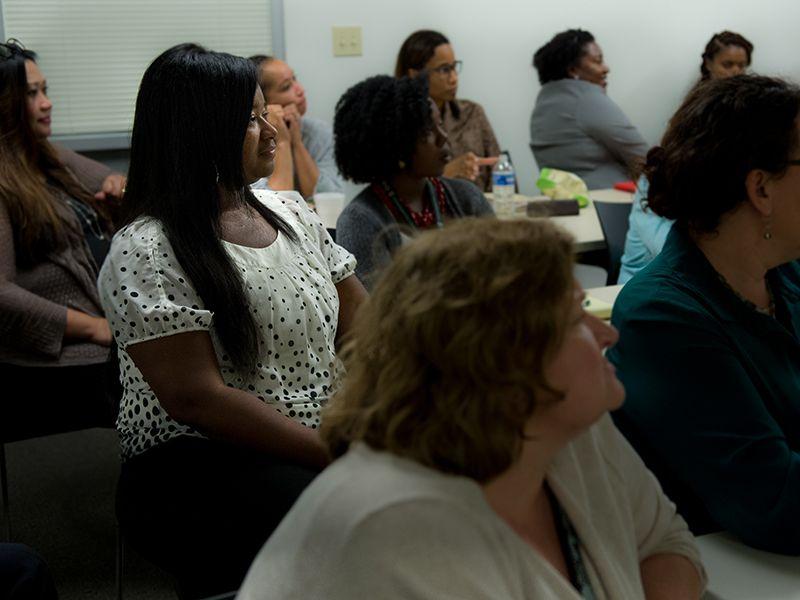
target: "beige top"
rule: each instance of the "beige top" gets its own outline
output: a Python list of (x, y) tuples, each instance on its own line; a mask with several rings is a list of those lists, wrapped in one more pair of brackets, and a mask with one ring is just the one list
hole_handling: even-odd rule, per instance
[[(254, 561), (237, 598), (241, 600), (339, 599), (366, 598), (417, 600), (476, 599), (581, 599), (574, 587), (500, 518), (488, 504), (480, 486), (472, 479), (446, 475), (405, 459), (356, 444), (347, 454), (322, 473), (303, 494)], [(656, 480), (606, 416), (561, 451), (548, 471), (547, 480), (580, 538), (582, 555), (597, 600), (644, 598), (639, 565), (647, 557), (664, 552), (686, 556), (705, 577), (693, 537)]]

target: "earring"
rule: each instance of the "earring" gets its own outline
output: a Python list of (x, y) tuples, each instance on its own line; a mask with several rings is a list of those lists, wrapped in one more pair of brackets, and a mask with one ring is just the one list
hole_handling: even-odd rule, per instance
[(399, 160), (398, 163), (398, 165), (399, 169), (403, 170), (406, 168), (406, 164), (403, 160)]
[(772, 238), (771, 225), (771, 218), (767, 217), (765, 220), (763, 236), (764, 241), (765, 240), (771, 240)]

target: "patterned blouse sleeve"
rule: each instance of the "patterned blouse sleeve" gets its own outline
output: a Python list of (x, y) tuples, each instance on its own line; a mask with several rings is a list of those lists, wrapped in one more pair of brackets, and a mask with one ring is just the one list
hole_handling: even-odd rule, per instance
[(102, 304), (119, 348), (144, 341), (191, 331), (209, 330), (214, 314), (206, 309), (179, 263), (163, 230), (155, 221), (135, 223), (116, 234), (98, 280)]
[(296, 214), (303, 227), (303, 231), (298, 232), (304, 243), (311, 243), (318, 249), (329, 268), (333, 283), (337, 284), (355, 273), (356, 261), (355, 257), (343, 247), (335, 243), (317, 214), (309, 208), (307, 202), (296, 192), (280, 192), (281, 199), (288, 208)]

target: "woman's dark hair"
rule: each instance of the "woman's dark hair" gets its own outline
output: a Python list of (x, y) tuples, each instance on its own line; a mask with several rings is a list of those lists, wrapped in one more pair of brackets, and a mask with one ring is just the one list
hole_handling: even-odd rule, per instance
[[(424, 72), (425, 66), (435, 53), (436, 48), (444, 44), (450, 44), (449, 39), (441, 33), (433, 30), (418, 30), (410, 35), (402, 44), (397, 57), (395, 69), (395, 78), (407, 77), (410, 69)], [(460, 116), (460, 108), (457, 102), (452, 101), (448, 103), (452, 116), (457, 120)]]
[(47, 140), (38, 138), (31, 125), (27, 102), (28, 87), (25, 61), (36, 62), (37, 54), (25, 48), (15, 39), (0, 45), (0, 201), (5, 205), (11, 223), (17, 264), (24, 267), (40, 262), (51, 252), (63, 247), (69, 238), (84, 236), (79, 227), (69, 227), (53, 200), (53, 186), (60, 188), (76, 200), (92, 207), (100, 218), (99, 224), (110, 233), (111, 227), (107, 212), (61, 162), (55, 149)]
[(337, 103), (334, 121), (335, 156), (339, 171), (346, 178), (356, 183), (367, 183), (391, 177), (400, 171), (399, 161), (410, 164), (418, 140), (433, 128), (427, 78), (423, 77), (397, 79), (387, 76), (373, 76), (348, 89)]
[(214, 325), (223, 347), (236, 366), (243, 369), (253, 369), (259, 354), (257, 327), (249, 311), (242, 276), (229, 257), (220, 238), (220, 188), (236, 196), (259, 212), (270, 224), (293, 240), (298, 239), (287, 223), (256, 199), (245, 180), (242, 158), (243, 145), (257, 83), (256, 68), (247, 59), (207, 50), (195, 44), (181, 44), (166, 51), (154, 60), (144, 74), (137, 98), (132, 136), (130, 166), (125, 199), (126, 224), (142, 216), (153, 217), (161, 222), (178, 260), (207, 308), (215, 313)]
[(430, 30), (420, 30), (411, 34), (403, 43), (398, 53), (395, 69), (395, 77), (400, 78), (407, 76), (410, 69), (419, 70), (423, 70), (425, 66), (433, 56), (437, 47), (444, 44), (449, 44), (450, 42), (444, 35), (436, 31)]
[(762, 169), (779, 176), (785, 172), (792, 154), (798, 146), (796, 122), (800, 108), (800, 88), (779, 79), (749, 75), (740, 75), (731, 78), (702, 82), (692, 90), (670, 121), (661, 143), (648, 153), (644, 173), (649, 181), (648, 206), (656, 213), (698, 233), (715, 231), (723, 215), (747, 199), (745, 180), (751, 169)]
[(540, 83), (543, 85), (549, 82), (569, 78), (569, 69), (577, 66), (580, 60), (586, 52), (586, 46), (596, 40), (590, 32), (579, 29), (570, 29), (555, 35), (547, 44), (538, 49), (533, 56), (533, 65), (537, 70)]
[(710, 73), (706, 66), (706, 60), (712, 61), (717, 54), (728, 46), (734, 46), (741, 47), (745, 52), (747, 56), (747, 64), (750, 65), (752, 58), (752, 53), (754, 48), (752, 43), (740, 34), (726, 30), (718, 33), (714, 34), (707, 44), (701, 57), (701, 63), (700, 68), (702, 81), (710, 78)]
[(273, 61), (275, 57), (268, 55), (253, 55), (247, 58), (256, 67), (259, 83), (265, 96), (265, 100), (267, 100), (266, 96), (268, 91), (271, 86), (269, 81), (267, 81), (265, 77), (262, 77), (261, 67)]

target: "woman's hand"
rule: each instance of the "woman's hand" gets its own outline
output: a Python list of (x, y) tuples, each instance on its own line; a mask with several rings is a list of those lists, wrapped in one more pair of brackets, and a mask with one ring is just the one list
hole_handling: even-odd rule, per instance
[(267, 121), (274, 126), (278, 133), (276, 144), (285, 146), (292, 144), (292, 136), (287, 123), (287, 117), (283, 107), (281, 105), (273, 104), (267, 105)]
[(444, 172), (444, 177), (466, 179), (472, 181), (476, 179), (479, 173), (480, 166), (478, 157), (472, 151), (452, 159), (445, 167)]
[(292, 144), (302, 143), (301, 130), (301, 123), (302, 117), (295, 104), (293, 103), (282, 107), (283, 109), (284, 121), (286, 124), (292, 139)]
[(67, 320), (65, 334), (66, 338), (74, 340), (88, 341), (106, 347), (110, 346), (112, 341), (112, 336), (108, 322), (104, 317), (97, 317), (72, 309), (67, 309)]
[(126, 178), (124, 175), (117, 173), (113, 173), (104, 180), (100, 190), (95, 194), (95, 198), (99, 200), (106, 200), (110, 198), (122, 198), (126, 184)]

